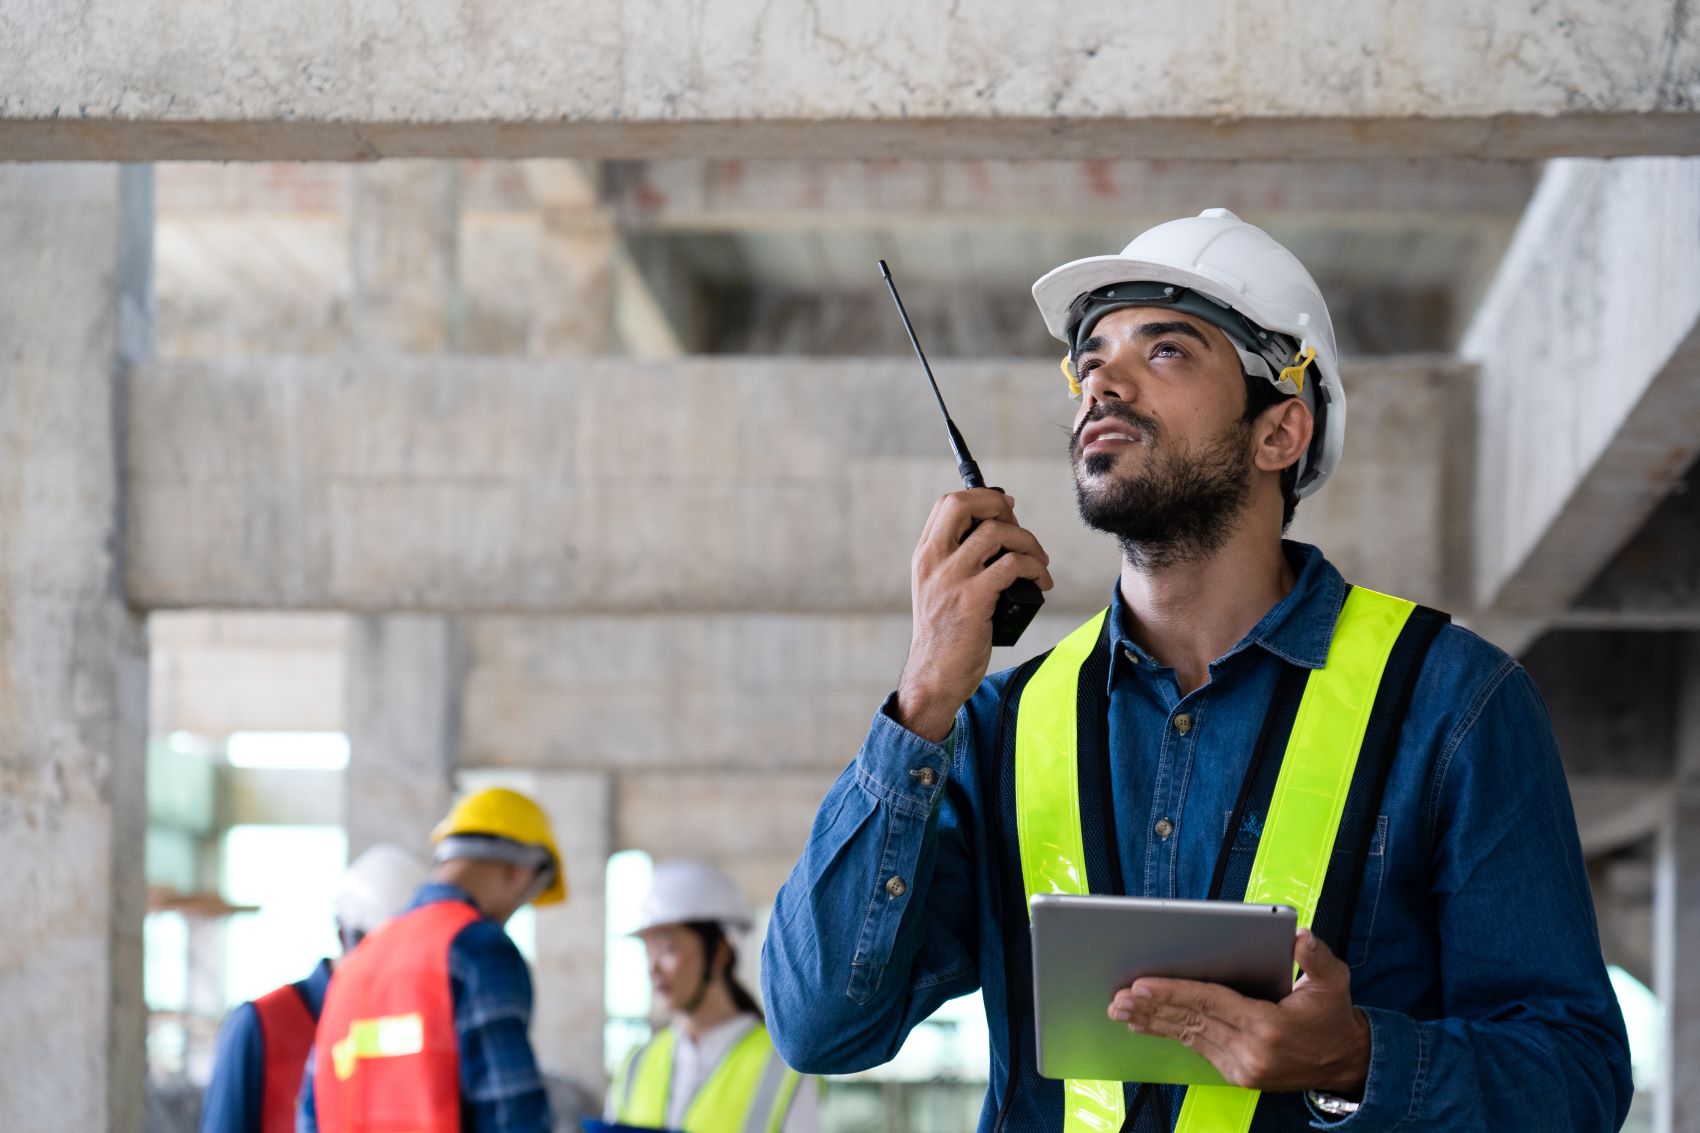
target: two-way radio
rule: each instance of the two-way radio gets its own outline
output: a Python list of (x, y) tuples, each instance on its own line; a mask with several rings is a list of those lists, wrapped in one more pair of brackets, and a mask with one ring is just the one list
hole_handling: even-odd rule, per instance
[[(965, 488), (983, 488), (987, 485), (960, 432), (951, 417), (896, 287), (887, 263), (882, 258), (878, 265), (915, 352), (930, 384), (945, 422), (950, 446), (958, 465), (958, 470)], [(1032, 579), (1018, 578), (1000, 594), (992, 618), (992, 641), (995, 646), (1015, 645), (1044, 602), (1043, 593)], [(980, 522), (976, 519), (970, 527), (970, 533)], [(1005, 553), (1001, 551), (990, 562)]]

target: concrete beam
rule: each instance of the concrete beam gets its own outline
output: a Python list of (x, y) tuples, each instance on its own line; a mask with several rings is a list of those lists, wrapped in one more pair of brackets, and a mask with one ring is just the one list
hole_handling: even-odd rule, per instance
[(1583, 782), (1597, 777), (1641, 781), (1649, 786), (1669, 781), (1674, 772), (1671, 760), (1683, 649), (1682, 635), (1671, 633), (1626, 633), (1595, 630), (1547, 633), (1527, 654), (1523, 661), (1545, 700), (1568, 774)]
[(150, 171), (96, 167), (0, 168), (0, 320), (0, 859), (11, 864), (0, 876), (0, 999), (7, 1022), (0, 1029), (0, 1102), (7, 1130), (40, 1133), (70, 1128), (117, 1133), (142, 1127), (145, 1031), (142, 985), (147, 667), (144, 624), (122, 601), (123, 518), (120, 443), (125, 361), (148, 346)]
[(296, 731), (341, 732), (345, 728), (344, 678), (347, 618), (333, 614), (176, 611), (157, 614), (149, 619), (150, 657), (150, 732), (158, 736), (181, 730), (212, 739), (240, 731)]
[(1498, 613), (1551, 617), (1567, 607), (1700, 455), (1700, 227), (1700, 160), (1651, 159), (1613, 163), (1566, 160), (1550, 165), (1460, 353), (1480, 366), (1474, 605)]
[(1045, 227), (1102, 223), (1133, 233), (1150, 224), (1195, 212), (1205, 200), (1253, 216), (1278, 214), (1290, 225), (1319, 221), (1339, 227), (1367, 223), (1383, 226), (1419, 219), (1430, 225), (1513, 222), (1525, 206), (1537, 178), (1534, 165), (1496, 161), (1332, 160), (1316, 162), (1201, 162), (1122, 159), (1077, 161), (797, 160), (668, 160), (602, 163), (600, 194), (623, 227), (672, 232), (954, 224), (977, 220)]
[(464, 662), (458, 626), (449, 618), (415, 615), (356, 618), (351, 627), (347, 671), (349, 762), (344, 778), (344, 815), (350, 859), (379, 841), (393, 843), (429, 861), (428, 832), (448, 811), (452, 798), (452, 775), (458, 763)]
[(8, 7), (0, 72), (0, 156), (15, 158), (368, 160), (396, 156), (1089, 157), (1116, 154), (1228, 159), (1382, 155), (1515, 157), (1696, 152), (1692, 112), (1700, 100), (1700, 50), (1679, 0), (1628, 6), (1597, 0), (1568, 0), (1559, 11), (1451, 0), (1419, 6), (1339, 0), (1252, 16), (1233, 0), (1210, 0), (1118, 17), (1047, 20), (1011, 0), (977, 6), (971, 18), (891, 0), (837, 8), (778, 5), (705, 8), (698, 0), (658, 0), (636, 7), (611, 0), (496, 0), (473, 8), (431, 2), (402, 20), (375, 0), (244, 1), (218, 6), (89, 0), (71, 22), (53, 0), (23, 0)]
[[(143, 609), (204, 606), (465, 612), (906, 612), (912, 545), (935, 496), (957, 486), (940, 427), (912, 361), (696, 360), (635, 369), (626, 361), (540, 362), (388, 357), (154, 364), (136, 379), (129, 421), (128, 595)], [(1353, 428), (1347, 435), (1347, 472), (1299, 510), (1298, 533), (1322, 542), (1356, 580), (1434, 603), (1446, 598), (1444, 516), (1462, 509), (1449, 495), (1454, 463), (1444, 459), (1455, 362), (1394, 358), (1351, 367)], [(1118, 558), (1113, 544), (1079, 525), (1063, 450), (1073, 405), (1062, 395), (1053, 360), (940, 365), (959, 423), (991, 477), (1017, 497), (1019, 513), (1049, 547), (1058, 584), (1054, 609), (1086, 612), (1102, 604)]]
[(1568, 781), (1584, 858), (1591, 859), (1654, 841), (1669, 821), (1672, 783), (1669, 779), (1655, 780), (1594, 774), (1569, 776)]
[(1700, 464), (1696, 464), (1585, 591), (1565, 620), (1617, 625), (1627, 628), (1700, 630)]

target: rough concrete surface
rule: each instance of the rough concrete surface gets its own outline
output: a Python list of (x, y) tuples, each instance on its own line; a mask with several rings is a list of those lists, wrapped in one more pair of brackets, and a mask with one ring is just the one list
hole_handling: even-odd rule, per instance
[(1700, 160), (1643, 159), (1619, 162), (1571, 161), (1550, 164), (1497, 276), (1460, 348), (1463, 357), (1478, 364), (1475, 605), (1513, 610), (1562, 611), (1629, 537), (1700, 452), (1700, 228)]
[[(129, 421), (128, 596), (143, 608), (206, 606), (479, 612), (900, 612), (908, 609), (908, 559), (933, 499), (957, 486), (941, 426), (912, 362), (728, 358), (645, 365), (607, 359), (568, 363), (378, 356), (368, 358), (157, 363), (136, 376)], [(1439, 519), (1457, 456), (1445, 394), (1457, 366), (1432, 359), (1364, 362), (1347, 370), (1352, 410), (1344, 472), (1301, 510), (1298, 530), (1328, 546), (1361, 582), (1428, 601), (1443, 601), (1446, 552)], [(1117, 561), (1113, 543), (1079, 525), (1064, 453), (1072, 410), (1050, 360), (938, 366), (956, 417), (990, 478), (1016, 497), (1018, 514), (1051, 552), (1056, 609), (1095, 609)]]
[(432, 0), (401, 10), (379, 0), (241, 1), (220, 6), (88, 0), (71, 20), (53, 0), (16, 0), (0, 19), (0, 37), (14, 46), (0, 62), (0, 154), (16, 157), (367, 159), (380, 156), (1118, 156), (1279, 157), (1384, 153), (1504, 156), (1693, 152), (1700, 142), (1687, 115), (1700, 103), (1700, 49), (1682, 0), (1574, 0), (1531, 7), (1448, 0), (1421, 5), (1347, 0), (1251, 7), (1224, 0), (1141, 9), (1137, 19), (1079, 9), (1049, 20), (1010, 0), (976, 6), (970, 19), (953, 7), (904, 5), (897, 0), (851, 5), (704, 4), (704, 0), (501, 0), (477, 5)]
[(143, 1045), (141, 995), (142, 845), (147, 664), (141, 623), (123, 604), (118, 586), (121, 539), (117, 429), (121, 287), (135, 283), (119, 276), (123, 195), (146, 187), (113, 167), (0, 169), (0, 372), (0, 860), (12, 863), (0, 884), (0, 901), (8, 911), (0, 938), (0, 1113), (9, 1132), (135, 1129), (143, 1122)]
[(430, 830), (448, 811), (452, 798), (452, 774), (459, 761), (459, 729), (464, 662), (458, 627), (449, 617), (403, 614), (357, 618), (350, 624), (346, 673), (349, 763), (344, 780), (344, 817), (350, 859), (379, 841), (396, 844), (428, 862)]

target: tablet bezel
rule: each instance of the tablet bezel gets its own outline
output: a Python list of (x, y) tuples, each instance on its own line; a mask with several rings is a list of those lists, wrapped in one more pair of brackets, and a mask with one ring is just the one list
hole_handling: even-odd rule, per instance
[(1044, 1077), (1184, 1084), (1223, 1084), (1224, 1080), (1206, 1058), (1175, 1040), (1135, 1034), (1106, 1014), (1114, 993), (1142, 976), (1159, 976), (1223, 984), (1249, 996), (1277, 1002), (1292, 990), (1297, 913), (1288, 906), (1215, 901), (1045, 894), (1032, 898), (1033, 991), (1038, 1069)]

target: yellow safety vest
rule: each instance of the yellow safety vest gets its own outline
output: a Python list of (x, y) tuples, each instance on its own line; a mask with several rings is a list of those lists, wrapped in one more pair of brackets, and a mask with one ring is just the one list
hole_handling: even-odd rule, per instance
[[(802, 1078), (781, 1060), (765, 1027), (758, 1023), (734, 1044), (692, 1099), (683, 1119), (683, 1133), (780, 1133)], [(666, 1128), (673, 1079), (676, 1032), (670, 1026), (632, 1054), (612, 1086), (619, 1101), (615, 1118), (622, 1124), (660, 1129)]]
[[(1336, 836), (1388, 660), (1417, 607), (1411, 602), (1355, 587), (1349, 591), (1334, 632), (1324, 668), (1309, 673), (1282, 759), (1244, 896), (1246, 902), (1290, 905), (1298, 911), (1300, 926), (1309, 927), (1315, 917)], [(1020, 694), (1015, 721), (1015, 810), (1025, 899), (1041, 893), (1082, 894), (1089, 893), (1079, 791), (1079, 681), (1081, 668), (1099, 645), (1107, 610), (1061, 641), (1035, 670)], [(1175, 1133), (1247, 1133), (1258, 1101), (1258, 1091), (1228, 1086), (1188, 1086)], [(1064, 1133), (1116, 1133), (1126, 1118), (1122, 1082), (1065, 1081)], [(1425, 620), (1426, 633), (1415, 653), (1417, 665), (1444, 616)], [(1414, 677), (1415, 667), (1408, 667), (1400, 681)]]

